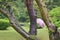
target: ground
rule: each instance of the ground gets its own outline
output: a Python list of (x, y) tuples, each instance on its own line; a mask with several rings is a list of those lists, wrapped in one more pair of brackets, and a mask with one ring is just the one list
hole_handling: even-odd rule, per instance
[[(18, 33), (11, 27), (10, 27), (6, 30), (0, 30), (0, 40), (26, 40)], [(48, 30), (45, 28), (41, 29), (38, 29), (38, 33), (37, 37), (41, 40), (49, 40), (48, 34)], [(26, 30), (29, 30), (27, 27), (22, 27)], [(29, 31), (27, 31), (27, 32), (28, 32)]]

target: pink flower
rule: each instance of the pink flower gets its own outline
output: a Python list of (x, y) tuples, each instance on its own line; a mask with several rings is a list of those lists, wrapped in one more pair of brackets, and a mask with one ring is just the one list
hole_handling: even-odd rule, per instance
[(45, 25), (44, 21), (42, 19), (38, 18), (37, 19), (37, 25), (38, 23), (40, 27), (44, 27)]

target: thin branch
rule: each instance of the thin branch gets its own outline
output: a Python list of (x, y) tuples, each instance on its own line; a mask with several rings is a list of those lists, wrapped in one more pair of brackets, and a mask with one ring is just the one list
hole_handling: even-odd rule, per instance
[(55, 31), (56, 27), (55, 29), (55, 26), (50, 19), (50, 18), (47, 11), (46, 5), (40, 0), (36, 0), (37, 3), (41, 12), (42, 19), (43, 19), (49, 30), (53, 31), (51, 32)]
[(1, 8), (0, 7), (0, 12), (5, 13), (3, 14), (7, 14), (9, 12), (5, 10)]
[[(11, 15), (11, 13), (6, 11), (1, 8), (0, 7), (0, 12), (1, 12), (8, 17), (9, 20), (13, 28), (20, 34), (24, 37), (27, 38), (29, 38), (29, 36), (27, 32), (23, 29), (21, 27), (16, 20), (14, 16), (13, 14), (12, 16), (13, 12), (13, 10)], [(10, 12), (12, 10), (11, 8)], [(9, 6), (10, 6), (10, 5), (9, 4)]]

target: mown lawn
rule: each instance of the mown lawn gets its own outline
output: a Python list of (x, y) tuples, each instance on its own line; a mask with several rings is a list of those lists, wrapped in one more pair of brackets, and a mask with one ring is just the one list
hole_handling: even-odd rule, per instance
[(7, 29), (9, 30), (0, 30), (0, 40), (23, 40), (23, 37), (16, 32), (15, 30), (10, 27), (10, 28)]
[[(9, 27), (8, 30), (0, 30), (0, 40), (25, 40), (22, 36), (15, 31), (12, 27)], [(43, 40), (49, 40), (48, 34), (48, 30), (45, 28), (41, 29), (38, 29), (38, 36), (37, 34), (38, 39)], [(27, 27), (24, 27), (25, 30), (29, 30)], [(29, 31), (27, 31), (27, 32), (28, 32)]]

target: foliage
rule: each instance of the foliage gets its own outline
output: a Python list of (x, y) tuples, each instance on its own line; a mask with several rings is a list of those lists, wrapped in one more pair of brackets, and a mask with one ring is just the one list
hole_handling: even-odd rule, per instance
[(19, 20), (21, 22), (26, 22), (27, 18), (23, 17), (20, 17)]
[(0, 19), (3, 19), (7, 17), (5, 16), (4, 15), (0, 13)]
[(49, 11), (52, 10), (52, 9), (57, 7), (60, 6), (60, 0), (44, 0), (47, 7)]
[(58, 27), (60, 27), (60, 7), (56, 7), (58, 8), (55, 8), (49, 12), (50, 15), (54, 24)]
[(41, 16), (39, 8), (36, 2), (34, 0), (33, 5), (33, 6), (35, 10), (37, 13), (37, 17), (40, 18)]
[(0, 2), (12, 2), (17, 0), (0, 0)]
[[(22, 18), (22, 20), (24, 16), (24, 20), (25, 19), (29, 21), (29, 18), (27, 10), (25, 3), (25, 1), (23, 0), (0, 0), (0, 2), (9, 2), (7, 3), (11, 5), (13, 10), (16, 17), (16, 19), (20, 21), (21, 16)], [(48, 3), (46, 4), (47, 6), (47, 8), (51, 10), (52, 9), (59, 6), (60, 4), (60, 0), (42, 0), (46, 2), (44, 3)], [(34, 1), (33, 5), (35, 6), (33, 6), (34, 8), (37, 12), (37, 17), (41, 17), (40, 14), (40, 13), (37, 3)], [(2, 7), (6, 10), (7, 10), (5, 7), (5, 6)], [(2, 16), (3, 18), (5, 17), (3, 16)], [(52, 3), (53, 3), (53, 4), (52, 5)]]
[[(22, 18), (23, 20), (26, 19), (25, 21), (29, 18), (26, 6), (24, 1), (20, 0), (18, 0), (12, 5), (13, 11), (14, 9), (14, 13), (16, 17), (16, 20), (17, 18), (20, 22)], [(13, 5), (14, 5), (14, 6), (13, 7)]]
[(8, 28), (10, 25), (9, 21), (4, 19), (0, 19), (0, 30), (4, 30)]

